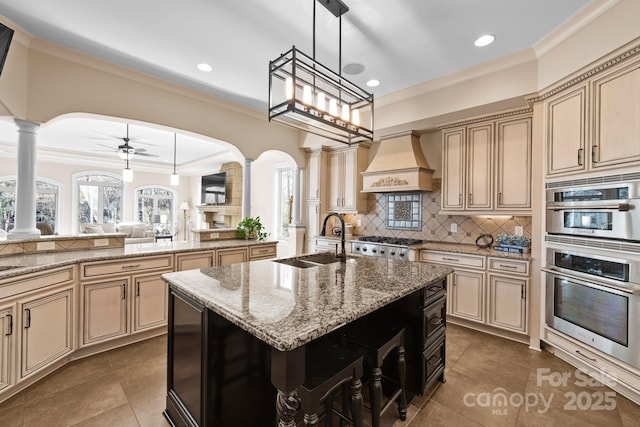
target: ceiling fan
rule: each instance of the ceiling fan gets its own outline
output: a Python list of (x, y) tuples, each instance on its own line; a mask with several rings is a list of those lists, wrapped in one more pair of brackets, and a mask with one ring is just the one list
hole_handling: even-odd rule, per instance
[[(152, 154), (146, 152), (147, 150), (143, 148), (136, 148), (129, 144), (131, 140), (129, 137), (129, 125), (127, 122), (126, 127), (126, 137), (115, 137), (125, 142), (117, 146), (115, 150), (110, 146), (103, 144), (96, 144), (109, 149), (108, 152), (113, 152), (117, 153), (120, 158), (126, 160), (128, 156), (130, 160), (133, 156), (158, 157), (158, 155)], [(95, 150), (98, 151), (106, 151), (108, 150)], [(152, 144), (145, 144), (148, 145), (154, 145)], [(144, 143), (138, 142), (142, 144)]]

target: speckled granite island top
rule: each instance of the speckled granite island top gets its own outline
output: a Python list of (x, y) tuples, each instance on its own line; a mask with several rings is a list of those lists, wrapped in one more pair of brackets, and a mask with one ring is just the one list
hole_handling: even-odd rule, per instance
[(290, 351), (369, 313), (443, 278), (454, 270), (449, 267), (423, 263), (382, 259), (371, 257), (350, 257), (347, 261), (308, 268), (299, 268), (286, 265), (270, 260), (256, 261), (198, 270), (192, 270), (165, 274), (161, 276), (176, 289), (280, 351)]

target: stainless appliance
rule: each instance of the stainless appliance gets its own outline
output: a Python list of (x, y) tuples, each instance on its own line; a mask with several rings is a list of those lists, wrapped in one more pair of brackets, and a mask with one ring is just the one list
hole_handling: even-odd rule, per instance
[(548, 183), (546, 193), (546, 215), (547, 233), (573, 235), (634, 241), (640, 241), (640, 174), (627, 174), (607, 177), (593, 178), (560, 183)]
[(358, 241), (351, 241), (352, 249), (352, 253), (368, 256), (374, 256), (395, 259), (416, 261), (416, 251), (411, 249), (411, 247), (421, 244), (422, 240), (417, 239), (399, 238), (376, 236), (361, 236)]
[(600, 249), (596, 243), (585, 240), (584, 246), (564, 245), (552, 245), (547, 249), (546, 264), (546, 323), (553, 328), (635, 367), (640, 369), (640, 248), (635, 248), (638, 253)]

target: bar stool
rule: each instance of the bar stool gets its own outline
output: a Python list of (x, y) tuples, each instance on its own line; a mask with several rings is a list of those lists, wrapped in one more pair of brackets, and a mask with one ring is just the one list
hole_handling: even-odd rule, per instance
[[(361, 391), (362, 387), (361, 379), (363, 371), (363, 357), (358, 353), (350, 350), (340, 345), (327, 340), (309, 343), (306, 350), (305, 365), (305, 383), (297, 389), (301, 407), (304, 414), (304, 421), (306, 425), (314, 427), (318, 425), (319, 418), (318, 413), (323, 403), (325, 408), (325, 425), (330, 426), (333, 413), (332, 401), (335, 390), (350, 383), (351, 393), (351, 416), (349, 420), (354, 426), (359, 427), (363, 426), (363, 403)], [(346, 415), (342, 415), (341, 419), (347, 419)]]
[[(397, 406), (399, 417), (402, 421), (406, 421), (407, 407), (405, 382), (406, 372), (405, 351), (404, 347), (405, 331), (403, 325), (386, 318), (378, 317), (370, 317), (347, 327), (343, 333), (343, 339), (346, 346), (362, 354), (366, 363), (371, 368), (371, 378), (369, 384), (371, 407), (371, 421), (372, 427), (379, 427), (381, 415), (390, 407), (393, 402), (397, 402)], [(393, 349), (396, 349), (397, 357), (397, 378), (393, 379), (398, 387), (391, 396), (385, 406), (381, 408), (382, 394), (382, 366), (385, 359)]]

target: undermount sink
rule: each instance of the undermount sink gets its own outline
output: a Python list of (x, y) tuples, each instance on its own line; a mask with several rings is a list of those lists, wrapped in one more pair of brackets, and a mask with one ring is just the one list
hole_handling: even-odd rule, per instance
[[(307, 268), (339, 262), (344, 262), (345, 258), (339, 257), (332, 253), (318, 253), (298, 257), (272, 260), (276, 262), (300, 268)], [(354, 258), (351, 256), (347, 256), (347, 258)]]

